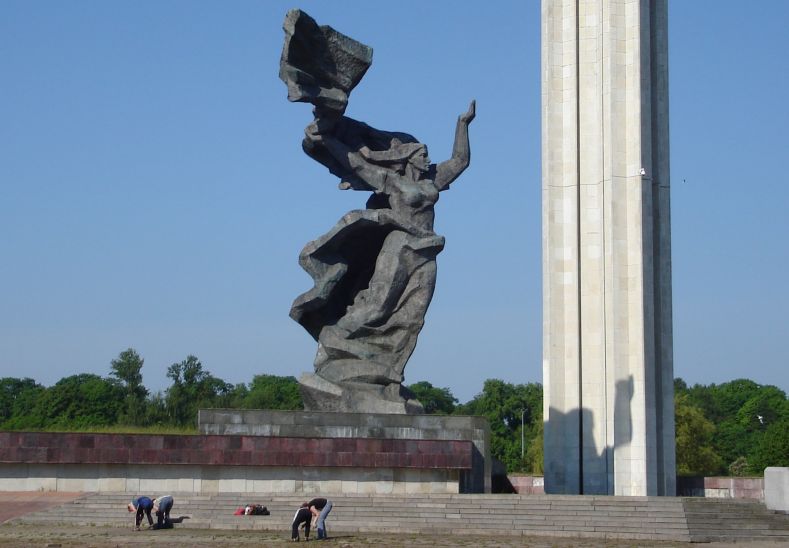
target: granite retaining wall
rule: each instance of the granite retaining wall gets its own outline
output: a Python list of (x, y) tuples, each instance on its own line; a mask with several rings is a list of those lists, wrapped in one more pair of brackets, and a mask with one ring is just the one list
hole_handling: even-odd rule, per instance
[(133, 491), (148, 488), (185, 492), (322, 492), (357, 493), (458, 492), (460, 474), (471, 470), (474, 448), (471, 441), (352, 438), (313, 438), (230, 435), (181, 435), (0, 432), (0, 490), (95, 491)]

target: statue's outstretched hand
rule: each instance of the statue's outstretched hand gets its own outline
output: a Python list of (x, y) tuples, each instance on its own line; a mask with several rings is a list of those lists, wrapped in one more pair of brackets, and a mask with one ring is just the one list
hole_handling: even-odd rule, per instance
[(476, 101), (472, 100), (469, 107), (468, 111), (460, 116), (459, 119), (462, 122), (469, 124), (475, 117)]

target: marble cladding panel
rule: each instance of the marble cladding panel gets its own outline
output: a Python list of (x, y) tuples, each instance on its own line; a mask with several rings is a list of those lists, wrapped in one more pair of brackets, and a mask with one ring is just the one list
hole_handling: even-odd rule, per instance
[(520, 475), (508, 475), (507, 477), (516, 494), (544, 494), (544, 479), (542, 476)]
[(440, 493), (459, 493), (459, 470), (378, 469), (363, 470), (344, 468), (309, 469), (296, 467), (192, 466), (170, 466), (170, 475), (161, 477), (151, 473), (154, 467), (145, 465), (116, 466), (112, 469), (85, 464), (49, 465), (4, 465), (0, 464), (0, 491), (35, 491), (162, 492), (166, 491), (184, 493), (249, 492), (291, 493), (392, 494), (405, 494), (409, 492)]
[(378, 415), (343, 413), (327, 413), (321, 414), (291, 411), (218, 410), (199, 410), (200, 433), (208, 435), (260, 435), (268, 431), (270, 436), (312, 439), (319, 438), (374, 438), (383, 441), (389, 439), (473, 440), (480, 452), (486, 454), (489, 435), (489, 428), (485, 420), (479, 417), (456, 417), (421, 415)]
[(449, 469), (472, 469), (473, 442), (469, 440), (423, 440), (356, 438), (310, 438), (268, 437), (237, 435), (136, 435), (0, 432), (0, 463), (39, 464), (131, 464), (265, 466), (338, 467)]
[(691, 477), (679, 476), (677, 480), (677, 496), (700, 496), (710, 498), (728, 498), (765, 500), (765, 478), (732, 477)]

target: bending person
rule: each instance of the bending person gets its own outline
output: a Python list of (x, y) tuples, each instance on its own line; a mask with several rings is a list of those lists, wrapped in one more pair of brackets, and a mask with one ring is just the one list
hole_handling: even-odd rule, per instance
[(170, 512), (173, 506), (174, 501), (172, 496), (167, 495), (154, 499), (153, 504), (153, 510), (157, 517), (157, 524), (153, 527), (157, 529), (164, 528), (172, 528), (172, 523), (170, 519)]
[(323, 498), (315, 498), (307, 503), (310, 511), (317, 519), (316, 523), (317, 537), (320, 540), (328, 538), (325, 525), (325, 521), (332, 508), (332, 503), (330, 500)]
[(305, 541), (309, 541), (310, 527), (313, 516), (309, 507), (309, 502), (304, 502), (294, 515), (291, 528), (291, 541), (299, 541), (299, 526), (304, 527), (305, 531)]
[(153, 502), (148, 496), (140, 496), (128, 504), (127, 507), (128, 512), (136, 512), (134, 529), (139, 531), (142, 520), (144, 515), (147, 516), (149, 527), (153, 525), (153, 520), (151, 514), (153, 507)]

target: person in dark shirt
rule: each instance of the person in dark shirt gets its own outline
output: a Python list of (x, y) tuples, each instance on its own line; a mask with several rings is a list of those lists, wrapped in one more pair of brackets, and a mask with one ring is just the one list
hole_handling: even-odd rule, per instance
[(135, 523), (135, 529), (139, 530), (144, 515), (146, 515), (148, 520), (149, 526), (153, 526), (153, 520), (151, 514), (153, 507), (153, 502), (148, 496), (140, 496), (128, 504), (127, 508), (129, 512), (136, 512)]
[(299, 541), (299, 527), (303, 524), (305, 531), (305, 541), (309, 541), (310, 528), (312, 517), (312, 513), (309, 507), (309, 503), (305, 502), (297, 511), (292, 522), (292, 541)]
[(324, 498), (315, 498), (308, 502), (308, 505), (311, 512), (317, 519), (316, 526), (318, 540), (328, 539), (325, 526), (325, 520), (332, 508), (332, 502)]

